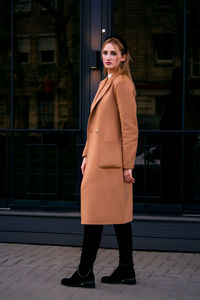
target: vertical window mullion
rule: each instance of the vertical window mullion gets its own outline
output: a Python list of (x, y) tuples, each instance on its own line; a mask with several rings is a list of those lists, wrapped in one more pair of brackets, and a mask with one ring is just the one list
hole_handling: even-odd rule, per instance
[[(14, 128), (14, 0), (11, 0), (11, 62), (10, 60), (11, 66), (11, 76), (10, 81), (11, 79), (10, 86), (10, 129), (13, 130)], [(10, 202), (11, 204), (14, 197), (14, 134), (15, 133), (11, 132), (10, 137), (10, 159), (9, 170), (9, 174), (8, 178), (9, 184), (8, 184), (10, 192)]]
[[(186, 79), (186, 51), (187, 27), (187, 0), (183, 0), (183, 7), (184, 5), (183, 14), (183, 59), (182, 66), (183, 64), (182, 81), (182, 128), (181, 126), (182, 131), (183, 131), (185, 130), (185, 107)], [(181, 139), (181, 150), (182, 148), (181, 155), (181, 168), (180, 172), (181, 184), (181, 210), (183, 213), (184, 209), (184, 183), (184, 170), (185, 170), (184, 166), (185, 150), (184, 152), (185, 146), (185, 137), (184, 132), (183, 132), (182, 132)]]
[(14, 97), (14, 0), (11, 0), (11, 74), (10, 91), (10, 128), (13, 129), (14, 127), (14, 105), (13, 101)]

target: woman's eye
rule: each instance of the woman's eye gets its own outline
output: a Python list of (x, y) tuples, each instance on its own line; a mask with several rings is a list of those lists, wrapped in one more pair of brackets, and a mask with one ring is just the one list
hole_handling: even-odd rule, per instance
[[(111, 51), (110, 54), (111, 55), (116, 56), (116, 52), (115, 51)], [(103, 55), (108, 55), (108, 51), (103, 51)]]

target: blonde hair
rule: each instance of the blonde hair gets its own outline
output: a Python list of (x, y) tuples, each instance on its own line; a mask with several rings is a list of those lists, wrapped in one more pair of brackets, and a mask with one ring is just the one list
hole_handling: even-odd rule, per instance
[[(131, 57), (126, 45), (125, 41), (124, 40), (125, 45), (123, 45), (119, 38), (113, 37), (109, 37), (111, 38), (106, 39), (103, 44), (101, 50), (101, 56), (103, 51), (103, 50), (106, 44), (110, 43), (116, 45), (119, 49), (122, 55), (126, 55), (126, 57), (125, 61), (122, 61), (119, 66), (119, 73), (123, 75), (127, 75), (133, 84), (135, 93), (136, 95), (136, 91), (135, 86), (133, 82), (132, 76), (130, 71), (130, 67), (129, 65), (130, 61), (132, 61)], [(103, 72), (105, 76), (107, 74), (107, 70), (104, 66)]]

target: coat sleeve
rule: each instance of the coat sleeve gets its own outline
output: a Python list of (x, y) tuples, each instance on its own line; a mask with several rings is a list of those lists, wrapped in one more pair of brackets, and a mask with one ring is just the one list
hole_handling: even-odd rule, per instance
[(87, 155), (87, 147), (88, 143), (87, 140), (82, 154), (82, 157), (86, 157)]
[(137, 119), (136, 104), (134, 90), (130, 82), (119, 81), (116, 85), (115, 90), (116, 96), (116, 100), (118, 108), (121, 126), (122, 150), (123, 169), (130, 169), (134, 168), (134, 165), (136, 156), (138, 140), (138, 128)]

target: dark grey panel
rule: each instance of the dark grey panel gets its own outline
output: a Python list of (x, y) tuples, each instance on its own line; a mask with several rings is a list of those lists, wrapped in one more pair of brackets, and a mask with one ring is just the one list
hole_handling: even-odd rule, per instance
[[(82, 242), (83, 227), (80, 223), (80, 217), (70, 217), (58, 215), (38, 214), (25, 215), (25, 213), (17, 215), (10, 213), (0, 215), (0, 242), (29, 243), (59, 245), (80, 246)], [(167, 218), (150, 218), (140, 217), (133, 222), (133, 243), (134, 249), (141, 250), (179, 251), (200, 252), (200, 220), (196, 217), (196, 221), (191, 218), (178, 218), (173, 219)], [(101, 246), (107, 248), (116, 248), (117, 246), (113, 226), (104, 226), (103, 236)]]
[[(0, 232), (0, 241), (8, 243), (18, 243), (41, 244), (71, 246), (81, 246), (82, 242), (82, 235), (56, 234), (52, 234), (48, 233), (48, 234), (41, 233), (7, 232)], [(160, 251), (168, 251), (191, 252), (200, 252), (200, 242), (196, 240), (178, 239), (151, 238), (141, 237), (133, 237), (133, 250)], [(106, 236), (104, 235), (101, 243), (101, 247), (106, 248), (117, 248), (116, 240), (114, 236)]]

